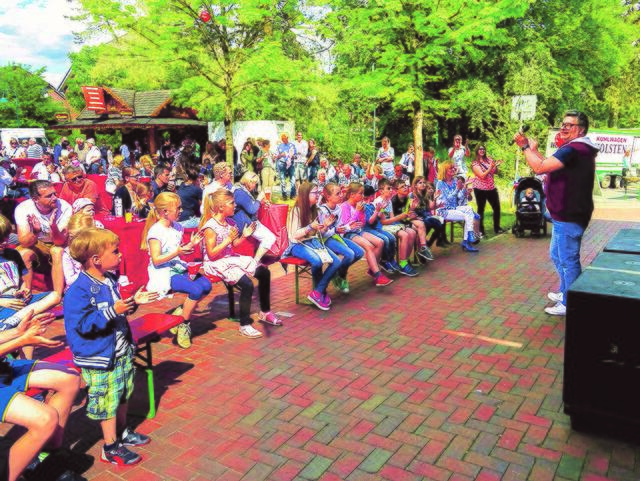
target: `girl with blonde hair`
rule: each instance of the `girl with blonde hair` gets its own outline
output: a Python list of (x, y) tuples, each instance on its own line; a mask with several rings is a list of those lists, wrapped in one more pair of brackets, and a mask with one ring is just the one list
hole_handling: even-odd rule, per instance
[(211, 290), (211, 283), (207, 278), (198, 274), (195, 279), (191, 280), (187, 272), (187, 263), (179, 259), (181, 255), (191, 254), (198, 243), (202, 241), (202, 236), (200, 232), (192, 234), (190, 241), (186, 244), (182, 243), (184, 229), (177, 221), (182, 210), (180, 197), (175, 193), (163, 192), (156, 197), (149, 213), (142, 236), (143, 240), (141, 247), (149, 250), (148, 282), (146, 290), (164, 295), (170, 290), (188, 294), (187, 298), (182, 306), (182, 316), (185, 320), (176, 328), (177, 344), (183, 348), (191, 347), (191, 330), (189, 322), (194, 309), (199, 301), (208, 295)]
[(220, 189), (211, 194), (205, 196), (203, 207), (203, 214), (200, 227), (204, 235), (204, 269), (206, 273), (222, 278), (225, 284), (235, 285), (240, 291), (239, 309), (240, 333), (248, 338), (257, 338), (262, 336), (261, 332), (252, 326), (253, 321), (250, 316), (251, 302), (254, 287), (250, 276), (258, 279), (258, 285), (260, 308), (258, 319), (262, 322), (276, 326), (282, 325), (282, 321), (272, 312), (270, 307), (271, 273), (265, 266), (259, 265), (253, 257), (235, 254), (233, 249), (254, 233), (255, 224), (248, 224), (240, 231), (231, 217), (234, 213), (235, 205), (233, 194), (226, 190)]
[(61, 262), (64, 276), (64, 290), (65, 292), (75, 281), (82, 270), (82, 264), (71, 257), (69, 247), (74, 238), (81, 232), (88, 228), (96, 227), (95, 221), (92, 215), (82, 210), (72, 215), (67, 226), (68, 235), (67, 246), (63, 249)]

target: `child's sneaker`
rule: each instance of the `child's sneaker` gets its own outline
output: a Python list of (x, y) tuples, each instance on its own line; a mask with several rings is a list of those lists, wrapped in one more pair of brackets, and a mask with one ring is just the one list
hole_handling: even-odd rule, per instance
[(426, 260), (430, 261), (434, 260), (434, 257), (430, 249), (425, 245), (417, 252), (418, 256), (419, 256)]
[(343, 278), (340, 279), (341, 287), (340, 291), (346, 294), (350, 292), (349, 283), (347, 280), (348, 279), (341, 279)]
[(379, 264), (380, 268), (387, 274), (392, 274), (396, 272), (396, 271), (390, 263), (391, 262), (385, 261), (380, 261)]
[(102, 462), (114, 464), (120, 466), (130, 466), (139, 463), (142, 459), (142, 457), (126, 448), (123, 444), (118, 442), (112, 449), (106, 450), (103, 445), (101, 459)]
[[(171, 315), (180, 316), (182, 315), (183, 311), (183, 307), (179, 306), (171, 312)], [(169, 332), (173, 335), (176, 335), (178, 331), (178, 326), (174, 326), (176, 327), (170, 328)]]
[(332, 302), (327, 292), (326, 294), (322, 295), (323, 302), (328, 306), (331, 306)]
[(240, 326), (239, 331), (243, 336), (250, 338), (257, 338), (262, 337), (262, 333), (251, 325), (250, 324), (248, 325)]
[(417, 276), (418, 272), (408, 263), (403, 267), (401, 268), (400, 273), (407, 276), (412, 277)]
[(318, 291), (314, 290), (312, 291), (311, 291), (307, 297), (307, 299), (320, 309), (325, 311), (329, 310), (329, 306), (325, 301), (322, 295)]
[(190, 348), (192, 343), (191, 338), (191, 330), (190, 326), (188, 322), (182, 322), (178, 327), (176, 338), (176, 341), (179, 346), (184, 349)]
[(131, 430), (127, 427), (122, 434), (121, 439), (121, 443), (125, 446), (142, 446), (147, 444), (151, 442), (150, 437), (140, 433)]
[(397, 261), (393, 260), (389, 262), (391, 266), (396, 272), (402, 272), (402, 268), (400, 266)]
[(394, 280), (388, 278), (383, 274), (381, 273), (375, 281), (375, 286), (378, 287), (383, 287), (388, 285), (392, 283), (393, 281)]
[(282, 326), (283, 323), (281, 319), (276, 316), (273, 312), (270, 311), (266, 313), (260, 312), (258, 318), (259, 321), (268, 324), (275, 326)]

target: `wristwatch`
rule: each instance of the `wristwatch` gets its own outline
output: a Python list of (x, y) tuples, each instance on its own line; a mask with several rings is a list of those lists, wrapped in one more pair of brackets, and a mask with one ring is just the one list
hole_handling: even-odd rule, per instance
[(531, 147), (530, 146), (529, 144), (525, 144), (525, 145), (521, 147), (522, 152), (523, 152)]

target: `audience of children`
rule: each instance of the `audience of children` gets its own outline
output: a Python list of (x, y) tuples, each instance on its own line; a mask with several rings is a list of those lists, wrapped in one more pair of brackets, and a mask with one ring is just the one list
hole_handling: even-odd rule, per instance
[[(47, 429), (31, 436), (29, 447), (24, 442), (31, 430), (15, 444), (10, 456), (10, 478), (15, 480), (47, 440), (59, 439), (78, 386), (78, 376), (57, 366), (64, 375), (46, 378), (53, 367), (44, 363), (35, 367), (32, 361), (8, 361), (2, 356), (18, 347), (29, 360), (35, 346), (58, 345), (42, 337), (51, 316), (40, 314), (59, 303), (62, 292), (66, 297), (64, 309), (67, 341), (88, 388), (87, 417), (100, 421), (103, 436), (102, 461), (119, 465), (136, 465), (142, 458), (129, 448), (149, 443), (149, 438), (126, 427), (127, 402), (133, 389), (133, 344), (126, 317), (140, 304), (153, 301), (171, 290), (188, 294), (179, 310), (184, 320), (175, 331), (177, 344), (184, 349), (191, 346), (190, 318), (198, 302), (211, 292), (211, 282), (204, 276), (189, 277), (182, 255), (189, 255), (202, 242), (203, 270), (239, 290), (239, 333), (252, 339), (264, 335), (254, 327), (250, 312), (255, 278), (258, 282), (259, 322), (281, 327), (282, 321), (271, 309), (271, 271), (260, 262), (277, 237), (256, 219), (261, 205), (268, 205), (257, 174), (248, 170), (234, 187), (230, 184), (231, 170), (223, 162), (213, 165), (215, 179), (203, 192), (199, 169), (185, 168), (185, 180), (175, 193), (162, 191), (154, 198), (150, 185), (139, 182), (140, 170), (122, 166), (122, 156), (114, 157), (106, 188), (122, 200), (124, 210), (147, 218), (140, 248), (149, 250), (148, 285), (126, 300), (120, 297), (114, 272), (120, 265), (119, 238), (110, 231), (96, 228), (94, 200), (79, 197), (72, 206), (58, 199), (50, 181), (34, 181), (30, 187), (31, 198), (16, 210), (20, 254), (5, 244), (12, 227), (8, 220), (0, 216), (0, 237), (3, 249), (0, 255), (0, 376), (6, 363), (13, 376), (11, 395), (2, 407), (6, 420), (33, 429), (17, 412), (28, 408), (51, 418)], [(445, 246), (444, 221), (465, 220), (463, 250), (476, 253), (474, 223), (477, 217), (468, 204), (471, 193), (464, 178), (455, 178), (456, 166), (450, 161), (441, 164), (437, 189), (421, 175), (408, 185), (416, 167), (411, 144), (400, 165), (394, 165), (394, 150), (385, 136), (374, 164), (337, 164), (337, 168), (314, 151), (320, 167), (314, 182), (302, 182), (287, 222), (290, 246), (285, 253), (310, 263), (314, 286), (306, 298), (321, 310), (329, 310), (332, 302), (327, 289), (330, 280), (341, 293), (349, 293), (348, 268), (365, 256), (368, 274), (378, 288), (394, 282), (386, 274), (398, 273), (412, 277), (419, 274), (408, 260), (413, 250), (424, 260), (434, 260), (431, 245)], [(53, 264), (54, 285), (62, 284), (60, 291), (31, 295), (32, 270)], [(30, 386), (50, 389), (58, 401), (43, 405), (21, 394)], [(232, 250), (251, 236), (259, 242), (254, 256), (239, 255)], [(149, 157), (139, 166), (147, 176), (154, 166)], [(183, 245), (184, 227), (199, 227)], [(65, 174), (83, 174), (79, 168), (68, 167)], [(258, 157), (265, 160), (270, 154), (267, 146)], [(58, 269), (64, 282), (56, 281)]]

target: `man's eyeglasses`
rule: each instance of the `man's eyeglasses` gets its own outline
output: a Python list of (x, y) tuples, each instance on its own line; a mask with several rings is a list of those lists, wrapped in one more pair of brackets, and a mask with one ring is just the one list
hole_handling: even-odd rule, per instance
[(561, 129), (569, 129), (571, 128), (580, 125), (577, 123), (562, 123), (560, 126)]
[(69, 178), (69, 182), (78, 183), (82, 181), (83, 177), (82, 175), (79, 175), (77, 176), (70, 179)]

